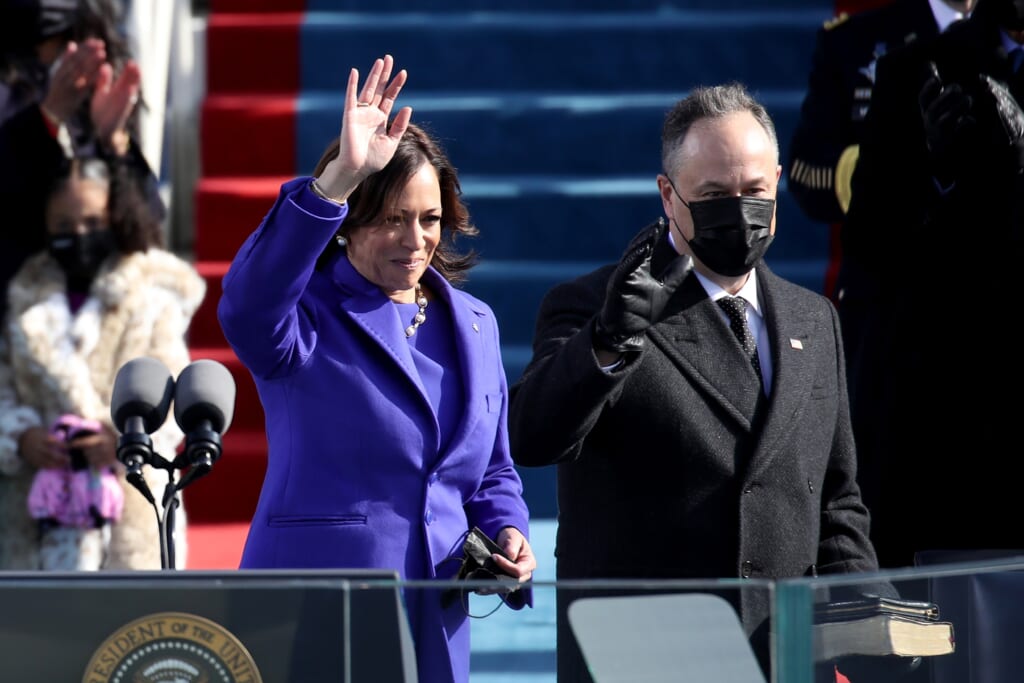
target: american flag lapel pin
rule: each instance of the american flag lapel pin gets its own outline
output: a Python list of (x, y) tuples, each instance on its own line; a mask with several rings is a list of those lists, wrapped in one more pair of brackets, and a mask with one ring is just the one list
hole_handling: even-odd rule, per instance
[(790, 338), (790, 345), (792, 349), (799, 350), (803, 350), (803, 346), (802, 342), (798, 339), (794, 338)]

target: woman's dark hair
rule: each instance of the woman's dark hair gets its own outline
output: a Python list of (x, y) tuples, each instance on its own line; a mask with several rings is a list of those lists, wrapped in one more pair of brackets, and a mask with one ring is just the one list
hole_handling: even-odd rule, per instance
[[(380, 223), (390, 210), (408, 182), (424, 163), (430, 164), (436, 171), (439, 179), (442, 206), (441, 237), (430, 264), (450, 283), (456, 284), (465, 280), (466, 272), (476, 264), (476, 254), (472, 249), (460, 254), (456, 249), (456, 240), (461, 237), (471, 237), (478, 234), (477, 228), (471, 223), (469, 213), (461, 198), (461, 188), (456, 171), (436, 140), (422, 128), (410, 123), (398, 145), (394, 156), (383, 169), (367, 177), (348, 198), (348, 214), (338, 233), (347, 239), (352, 232), (365, 226)], [(327, 147), (316, 166), (314, 176), (320, 176), (329, 162), (336, 158), (339, 152), (339, 140), (335, 139)], [(319, 259), (318, 267), (341, 248), (332, 240)]]
[(110, 163), (100, 157), (82, 157), (67, 160), (49, 186), (47, 194), (48, 198), (65, 189), (72, 179), (103, 183), (108, 189), (109, 226), (119, 250), (123, 254), (144, 251), (163, 244), (163, 233), (160, 220), (154, 216), (149, 204), (142, 194), (136, 181), (132, 179), (130, 172), (124, 164)]

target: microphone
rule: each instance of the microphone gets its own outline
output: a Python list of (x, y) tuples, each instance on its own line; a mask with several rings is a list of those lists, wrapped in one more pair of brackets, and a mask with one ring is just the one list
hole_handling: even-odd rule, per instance
[(162, 362), (150, 357), (139, 357), (126, 363), (118, 370), (113, 387), (111, 405), (111, 417), (120, 434), (116, 453), (118, 459), (127, 469), (126, 478), (151, 503), (155, 504), (155, 500), (142, 475), (142, 465), (153, 463), (152, 441), (148, 435), (160, 428), (166, 419), (173, 397), (174, 383), (170, 372)]
[(215, 360), (201, 359), (190, 364), (180, 373), (176, 385), (174, 403), (174, 417), (186, 437), (183, 461), (179, 466), (189, 465), (189, 469), (177, 485), (178, 490), (210, 472), (214, 463), (221, 455), (221, 435), (228, 430), (233, 416), (236, 389), (233, 377), (225, 366)]

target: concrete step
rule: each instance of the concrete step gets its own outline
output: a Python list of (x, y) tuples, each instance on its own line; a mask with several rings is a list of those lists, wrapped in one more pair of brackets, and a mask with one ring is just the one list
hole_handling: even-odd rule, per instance
[(828, 7), (729, 8), (695, 10), (592, 12), (513, 11), (468, 13), (373, 13), (315, 12), (304, 14), (212, 14), (207, 25), (208, 93), (343, 91), (350, 65), (365, 72), (374, 59), (384, 52), (394, 55), (399, 68), (410, 68), (410, 87), (420, 91), (470, 88), (484, 93), (523, 89), (557, 92), (566, 90), (643, 91), (685, 90), (698, 83), (739, 80), (757, 88), (792, 87), (794, 75), (804, 75), (813, 49), (814, 33), (833, 13)]
[[(434, 134), (462, 174), (623, 175), (655, 172), (660, 169), (660, 131), (666, 112), (684, 93), (680, 91), (636, 93), (590, 93), (579, 91), (551, 94), (529, 91), (492, 94), (446, 91), (433, 94), (403, 95), (399, 103), (413, 107), (413, 120)], [(295, 97), (278, 95), (211, 95), (201, 107), (205, 144), (201, 152), (205, 177), (240, 177), (311, 173), (328, 142), (338, 136), (342, 97), (341, 92), (306, 92)], [(774, 119), (781, 145), (785, 150), (793, 133), (804, 92), (802, 88), (758, 92)]]
[[(662, 209), (652, 174), (644, 177), (607, 177), (499, 176), (463, 178), (463, 197), (480, 232), (477, 237), (460, 242), (460, 247), (475, 249), (483, 259), (560, 260), (568, 256), (580, 260), (605, 260), (618, 257), (634, 230), (661, 214)], [(198, 183), (195, 198), (197, 227), (193, 245), (196, 258), (202, 261), (231, 261), (250, 232), (256, 229), (276, 199), (281, 185), (287, 178), (204, 178)], [(212, 292), (206, 298), (220, 295)]]
[[(477, 251), (484, 261), (504, 260), (517, 261), (605, 261), (617, 259), (634, 232), (663, 214), (653, 169), (650, 174), (629, 176), (462, 176), (463, 197), (481, 234), (460, 244)], [(197, 184), (195, 252), (197, 259), (207, 261), (230, 261), (247, 236), (256, 229), (274, 202), (285, 177), (249, 178), (204, 178)], [(771, 258), (792, 261), (807, 259), (818, 264), (828, 253), (828, 227), (807, 219), (782, 181), (778, 198), (778, 231), (770, 252)], [(823, 277), (824, 270), (812, 277)]]

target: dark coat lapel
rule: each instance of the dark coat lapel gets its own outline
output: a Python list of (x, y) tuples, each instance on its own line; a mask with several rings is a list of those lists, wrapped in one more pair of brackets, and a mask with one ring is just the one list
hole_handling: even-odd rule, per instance
[(758, 380), (737, 339), (696, 277), (691, 274), (679, 289), (663, 319), (649, 330), (649, 337), (675, 365), (746, 429), (752, 428), (760, 391)]
[(768, 466), (776, 453), (775, 444), (797, 425), (810, 397), (815, 369), (815, 359), (821, 356), (812, 345), (824, 343), (835, 344), (818, 327), (819, 323), (798, 309), (794, 298), (785, 295), (789, 286), (763, 266), (757, 269), (759, 296), (764, 307), (767, 331), (771, 348), (773, 372), (772, 389), (760, 438), (748, 472), (748, 477), (755, 477)]

